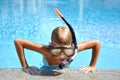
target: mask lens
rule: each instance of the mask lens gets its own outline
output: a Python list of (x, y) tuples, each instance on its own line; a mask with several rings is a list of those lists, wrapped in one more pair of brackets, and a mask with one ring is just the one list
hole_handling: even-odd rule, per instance
[(74, 54), (74, 50), (72, 49), (65, 49), (63, 50), (65, 55), (69, 57), (73, 56)]
[(51, 49), (51, 55), (54, 56), (59, 56), (61, 51), (61, 49)]
[(74, 49), (51, 49), (51, 54), (52, 56), (56, 56), (56, 57), (60, 55), (62, 53), (68, 57), (70, 57), (74, 55)]

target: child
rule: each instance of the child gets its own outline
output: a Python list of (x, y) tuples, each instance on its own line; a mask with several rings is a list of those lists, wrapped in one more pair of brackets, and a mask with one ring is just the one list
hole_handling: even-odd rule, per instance
[[(70, 31), (70, 30), (65, 27), (61, 26), (58, 27), (53, 30), (51, 38), (51, 42), (48, 46), (40, 44), (35, 43), (25, 40), (17, 39), (14, 41), (15, 43), (16, 48), (18, 55), (20, 61), (23, 68), (23, 71), (28, 72), (31, 74), (39, 74), (39, 72), (35, 67), (31, 67), (27, 64), (24, 54), (24, 48), (36, 51), (44, 56), (49, 65), (52, 66), (61, 64), (63, 60), (67, 59), (73, 56), (74, 54), (74, 49), (71, 48), (73, 47), (72, 40), (72, 35)], [(100, 49), (100, 41), (96, 40), (92, 40), (90, 41), (82, 42), (78, 44), (77, 43), (77, 48), (78, 52), (84, 50), (88, 49), (92, 49), (92, 56), (91, 61), (88, 67), (85, 67), (81, 69), (81, 71), (88, 72), (93, 72), (95, 69), (96, 64), (98, 57)], [(49, 47), (51, 46), (55, 47), (54, 49), (50, 49)]]

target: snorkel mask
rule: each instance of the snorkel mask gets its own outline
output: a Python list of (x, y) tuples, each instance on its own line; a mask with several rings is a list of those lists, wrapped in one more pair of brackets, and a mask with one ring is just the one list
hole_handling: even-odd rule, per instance
[(75, 54), (71, 57), (67, 59), (63, 60), (63, 61), (59, 66), (60, 69), (64, 69), (63, 68), (68, 66), (74, 59), (77, 54), (77, 44), (76, 37), (74, 31), (72, 27), (65, 19), (61, 13), (56, 7), (54, 10), (59, 16), (66, 24), (70, 30), (72, 34), (72, 41), (74, 47), (75, 47), (74, 51), (75, 49)]

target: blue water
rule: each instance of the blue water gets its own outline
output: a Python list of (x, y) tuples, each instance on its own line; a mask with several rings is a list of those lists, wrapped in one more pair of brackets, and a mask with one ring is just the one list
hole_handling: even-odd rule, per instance
[[(96, 68), (101, 69), (119, 69), (120, 67), (120, 60), (119, 62), (120, 54), (120, 4), (120, 0), (53, 0), (4, 0), (0, 0), (0, 68), (19, 68), (21, 67), (14, 45), (14, 39), (18, 38), (30, 40), (34, 42), (43, 44), (47, 44), (50, 42), (51, 34), (52, 30), (58, 26), (61, 25), (66, 26), (64, 22), (57, 16), (53, 10), (53, 8), (57, 8), (62, 12), (64, 16), (73, 27), (75, 31), (77, 37), (77, 41), (79, 42), (96, 39), (101, 41), (101, 49), (98, 61), (96, 67)], [(70, 66), (72, 68), (78, 68), (82, 66), (88, 66), (90, 61), (91, 55), (91, 50), (87, 50), (79, 53), (75, 59)], [(28, 50), (25, 49), (25, 54), (29, 65), (33, 65), (39, 67), (43, 65), (42, 57), (43, 56), (35, 52)]]

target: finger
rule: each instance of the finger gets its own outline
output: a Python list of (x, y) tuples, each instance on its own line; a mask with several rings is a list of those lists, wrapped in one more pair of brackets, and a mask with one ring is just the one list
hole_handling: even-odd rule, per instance
[(90, 71), (92, 72), (90, 73), (95, 73), (95, 69)]
[(92, 71), (91, 68), (87, 67), (85, 67), (80, 70), (80, 71), (84, 73), (87, 73)]
[(27, 72), (28, 71), (24, 68), (22, 68), (22, 72), (23, 70), (26, 74)]
[(90, 68), (86, 68), (81, 72), (86, 73), (88, 73), (89, 69)]
[(89, 68), (85, 70), (84, 73), (86, 73), (90, 72), (90, 69)]
[(39, 69), (35, 67), (34, 68), (36, 73), (39, 74), (41, 73)]
[(29, 74), (34, 75), (35, 74), (34, 71), (30, 70), (28, 70), (28, 72)]
[(89, 69), (86, 67), (80, 69), (81, 72), (84, 72)]
[(36, 74), (35, 73), (33, 69), (31, 68), (33, 67), (29, 67), (28, 69), (27, 67), (27, 73), (28, 73), (32, 75)]
[(33, 75), (37, 75), (41, 73), (40, 70), (35, 67), (32, 67), (31, 70), (33, 73)]
[(91, 69), (89, 68), (85, 70), (85, 73), (91, 72), (92, 73), (96, 72), (95, 71), (95, 69)]
[(40, 70), (36, 69), (35, 68), (34, 73), (37, 75), (41, 74)]

